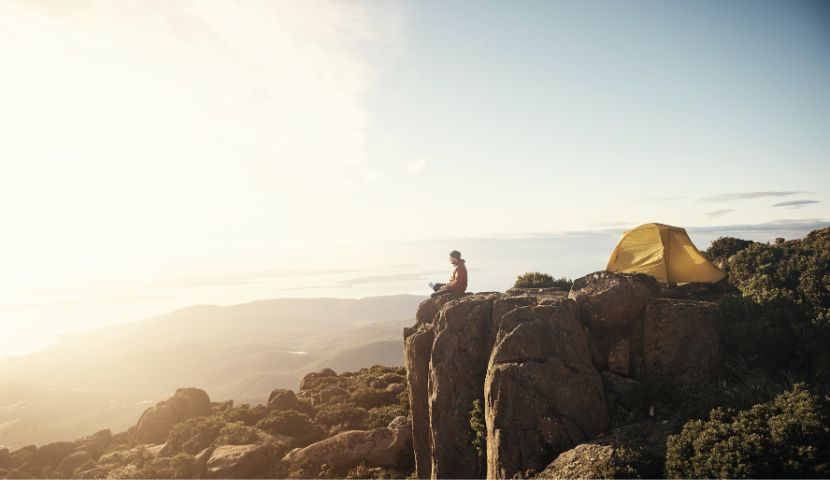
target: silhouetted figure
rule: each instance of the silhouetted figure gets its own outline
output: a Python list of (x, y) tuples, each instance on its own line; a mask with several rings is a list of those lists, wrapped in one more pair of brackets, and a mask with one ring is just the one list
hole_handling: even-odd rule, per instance
[(459, 251), (453, 250), (449, 255), (449, 260), (453, 267), (451, 275), (448, 283), (430, 283), (429, 285), (436, 294), (433, 295), (449, 293), (454, 293), (458, 295), (464, 294), (466, 290), (468, 281), (468, 277), (464, 259), (461, 259), (461, 255)]

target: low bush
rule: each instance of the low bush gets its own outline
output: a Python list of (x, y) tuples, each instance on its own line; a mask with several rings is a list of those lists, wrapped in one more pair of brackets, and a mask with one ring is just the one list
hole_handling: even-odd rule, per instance
[(733, 237), (720, 237), (713, 241), (709, 248), (701, 253), (710, 261), (714, 263), (726, 263), (729, 258), (734, 255), (752, 245), (756, 243), (752, 241), (740, 239)]
[(408, 414), (408, 412), (401, 409), (399, 405), (395, 404), (372, 408), (368, 412), (368, 417), (366, 423), (366, 428), (371, 429), (385, 427), (395, 418), (399, 416), (404, 416)]
[(244, 445), (258, 442), (259, 438), (255, 429), (240, 422), (227, 423), (219, 432), (213, 443), (214, 446), (229, 445)]
[(363, 388), (356, 391), (352, 392), (351, 397), (352, 402), (361, 407), (368, 409), (374, 408), (391, 404), (397, 402), (397, 394), (390, 391), (370, 388)]
[(313, 431), (315, 427), (308, 415), (291, 410), (280, 410), (273, 411), (266, 417), (257, 423), (257, 427), (269, 433), (283, 435), (293, 437), (302, 437)]
[(538, 272), (528, 272), (520, 276), (519, 276), (514, 284), (514, 288), (550, 288), (554, 287), (569, 290), (571, 287), (573, 282), (565, 277), (555, 279), (549, 274)]
[(188, 419), (175, 425), (168, 435), (168, 443), (171, 453), (185, 452), (186, 453), (195, 454), (212, 444), (226, 424), (225, 420), (221, 417), (217, 416), (209, 417), (196, 417)]
[(830, 473), (830, 428), (828, 424), (830, 409), (830, 400), (810, 393), (803, 384), (797, 384), (792, 390), (776, 396), (772, 401), (754, 406), (748, 410), (739, 411), (717, 408), (711, 410), (709, 420), (694, 420), (685, 424), (680, 434), (670, 436), (667, 443), (666, 476), (673, 478), (771, 478), (828, 477)]
[(318, 409), (314, 418), (315, 422), (330, 429), (334, 429), (337, 431), (360, 429), (365, 429), (369, 415), (366, 409), (357, 406), (352, 403), (340, 403), (342, 404), (326, 405), (322, 406)]

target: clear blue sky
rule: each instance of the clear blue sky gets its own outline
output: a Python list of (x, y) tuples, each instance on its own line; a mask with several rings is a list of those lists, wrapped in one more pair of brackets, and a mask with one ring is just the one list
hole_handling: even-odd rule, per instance
[[(830, 6), (816, 2), (411, 2), (403, 5), (403, 38), (399, 52), (367, 95), (374, 120), (370, 134), (372, 159), (428, 159), (421, 177), (404, 186), (385, 183), (387, 197), (406, 196), (388, 208), (433, 210), (458, 193), (465, 218), (455, 235), (488, 224), (491, 231), (509, 232), (577, 228), (622, 221), (635, 224), (656, 219), (686, 225), (761, 222), (794, 217), (827, 218), (830, 171)], [(729, 194), (759, 193), (754, 199), (731, 198)], [(787, 201), (799, 201), (798, 206), (772, 206)]]

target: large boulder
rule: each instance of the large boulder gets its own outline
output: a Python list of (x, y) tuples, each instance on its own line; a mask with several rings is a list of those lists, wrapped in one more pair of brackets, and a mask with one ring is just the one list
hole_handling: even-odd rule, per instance
[(59, 441), (43, 445), (36, 450), (31, 457), (31, 463), (39, 467), (49, 466), (54, 467), (58, 465), (62, 459), (72, 452), (76, 447), (73, 442), (63, 441)]
[(300, 403), (294, 392), (288, 389), (273, 389), (269, 395), (267, 404), (271, 407), (279, 409), (289, 409), (298, 410), (300, 407)]
[(94, 458), (98, 458), (112, 442), (112, 432), (108, 429), (104, 429), (93, 434), (82, 438), (76, 442), (76, 449), (86, 451)]
[(175, 424), (193, 417), (211, 415), (211, 405), (209, 397), (205, 391), (197, 388), (178, 388), (173, 396), (156, 404), (143, 412), (132, 434), (132, 442), (137, 443), (160, 443), (165, 441), (170, 431)]
[(405, 359), (407, 374), (407, 385), (412, 421), (413, 445), (417, 478), (431, 478), (431, 472), (432, 454), (429, 421), (429, 391), (428, 387), (429, 375), (429, 365), (434, 337), (434, 331), (424, 324), (420, 324), (416, 331), (410, 333), (404, 340)]
[(567, 297), (579, 303), (584, 322), (593, 330), (603, 331), (624, 328), (643, 311), (649, 298), (659, 293), (659, 288), (654, 278), (641, 275), (632, 276), (600, 271), (575, 280)]
[(247, 444), (245, 445), (224, 445), (214, 449), (206, 463), (206, 475), (210, 478), (250, 478), (265, 471), (268, 467), (271, 459), (271, 450), (268, 445), (260, 444)]
[(642, 335), (642, 356), (635, 364), (636, 374), (640, 376), (652, 373), (658, 373), (670, 376), (679, 384), (692, 385), (700, 381), (718, 365), (722, 354), (720, 339), (716, 329), (717, 315), (717, 304), (705, 301), (654, 298), (649, 301), (644, 315)]
[(83, 450), (79, 450), (71, 453), (62, 459), (56, 469), (56, 471), (64, 477), (67, 478), (71, 477), (77, 468), (89, 461), (95, 462), (92, 456), (89, 452)]
[(483, 463), (472, 446), (475, 433), (471, 430), (469, 413), (475, 400), (483, 401), (483, 387), (490, 350), (493, 302), (500, 294), (478, 294), (463, 297), (443, 307), (435, 324), (435, 336), (430, 361), (429, 390), (429, 407), (432, 454), (432, 477), (437, 478), (467, 478), (479, 476), (483, 471)]
[(365, 431), (346, 431), (302, 448), (294, 449), (283, 458), (283, 462), (289, 466), (289, 470), (299, 468), (314, 472), (318, 471), (323, 464), (327, 464), (333, 468), (335, 472), (343, 473), (362, 462), (371, 467), (386, 467), (404, 470), (412, 467), (413, 458), (411, 423), (404, 417), (397, 417), (386, 427)]
[(522, 307), (505, 314), (500, 323), (506, 332), (496, 335), (500, 340), (493, 348), (484, 386), (487, 433), (487, 478), (510, 478), (530, 468), (540, 470), (549, 462), (551, 453), (561, 452), (588, 440), (608, 427), (609, 417), (606, 409), (601, 376), (592, 363), (588, 339), (580, 319), (579, 307), (573, 300), (562, 300), (553, 304)]
[(301, 379), (300, 388), (301, 391), (306, 390), (310, 390), (318, 386), (321, 382), (331, 377), (336, 377), (337, 373), (333, 370), (329, 368), (326, 368), (318, 372), (310, 372)]
[(667, 436), (672, 432), (669, 425), (651, 421), (615, 428), (607, 434), (563, 452), (540, 473), (535, 478), (557, 480), (607, 478), (662, 478)]
[(608, 369), (624, 375), (630, 375), (631, 357), (639, 352), (632, 343), (642, 327), (642, 315), (650, 298), (660, 293), (659, 287), (653, 278), (643, 275), (627, 275), (602, 271), (590, 274), (574, 281), (569, 297), (579, 305), (582, 319), (589, 330), (594, 364), (602, 370)]

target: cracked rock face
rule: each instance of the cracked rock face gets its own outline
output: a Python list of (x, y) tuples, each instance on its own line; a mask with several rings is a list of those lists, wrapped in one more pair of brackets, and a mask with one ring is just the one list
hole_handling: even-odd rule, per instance
[(486, 397), (485, 410), (488, 440), (488, 478), (510, 478), (515, 473), (529, 469), (540, 470), (546, 466), (552, 456), (590, 439), (608, 426), (609, 420), (604, 401), (602, 379), (591, 361), (588, 338), (581, 323), (578, 305), (573, 300), (564, 300), (552, 305), (521, 307), (506, 314), (503, 322), (508, 330), (494, 347), (490, 360), (484, 387)]
[[(437, 296), (426, 300), (419, 306), (414, 327), (404, 329), (404, 345), (412, 423), (412, 436), (417, 478), (508, 478), (532, 470), (540, 471), (561, 453), (589, 441), (610, 427), (607, 402), (632, 409), (639, 377), (650, 373), (667, 373), (682, 383), (695, 383), (716, 365), (720, 354), (719, 340), (714, 330), (716, 308), (714, 303), (672, 298), (658, 298), (662, 291), (649, 278), (598, 272), (576, 280), (570, 293), (513, 289), (508, 292)], [(484, 408), (485, 432), (473, 432), (470, 413), (477, 399)], [(476, 446), (477, 433), (486, 439), (486, 445)]]

